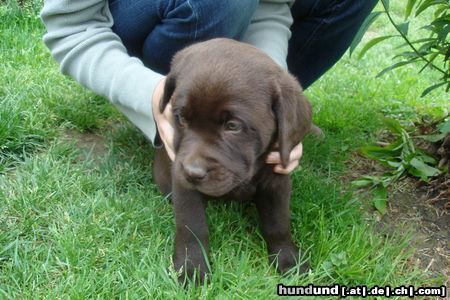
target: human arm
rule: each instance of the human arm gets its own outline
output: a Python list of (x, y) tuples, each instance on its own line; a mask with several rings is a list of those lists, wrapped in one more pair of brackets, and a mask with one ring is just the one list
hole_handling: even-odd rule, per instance
[(151, 100), (156, 87), (165, 76), (147, 69), (140, 60), (129, 56), (121, 40), (112, 30), (113, 20), (106, 0), (46, 0), (40, 14), (48, 32), (44, 36), (44, 41), (54, 58), (59, 64), (62, 73), (68, 75), (98, 94), (106, 97), (138, 127), (153, 143), (156, 135), (156, 126), (153, 116)]
[(294, 1), (292, 0), (261, 0), (253, 16), (246, 33), (243, 38), (243, 42), (249, 43), (263, 51), (282, 67), (287, 70), (286, 60), (288, 49), (288, 43), (291, 36), (290, 28), (293, 22), (290, 7)]

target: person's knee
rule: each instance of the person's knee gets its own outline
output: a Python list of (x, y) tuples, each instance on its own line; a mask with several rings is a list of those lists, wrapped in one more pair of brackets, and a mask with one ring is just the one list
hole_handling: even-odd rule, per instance
[(188, 0), (197, 18), (196, 38), (203, 39), (218, 37), (225, 37), (237, 39), (241, 38), (245, 32), (255, 11), (258, 4), (258, 0), (250, 0), (246, 1), (238, 0), (219, 1), (215, 0)]
[(352, 17), (366, 15), (370, 12), (379, 0), (319, 0), (297, 0), (292, 7), (291, 10), (294, 19), (302, 19), (312, 17), (320, 17), (335, 16), (341, 14)]
[(366, 15), (370, 13), (375, 6), (377, 4), (378, 0), (367, 0), (363, 1), (359, 0), (347, 0), (349, 7), (353, 10), (355, 14), (364, 15)]
[(146, 65), (156, 71), (163, 73), (167, 73), (169, 69), (171, 59), (176, 52), (185, 47), (195, 42), (220, 37), (225, 37), (235, 39), (240, 39), (244, 34), (249, 24), (255, 10), (258, 4), (258, 0), (247, 0), (249, 1), (235, 0), (220, 1), (212, 0), (182, 0), (171, 3), (177, 5), (163, 7), (161, 14), (163, 20), (148, 34), (143, 46), (143, 60)]

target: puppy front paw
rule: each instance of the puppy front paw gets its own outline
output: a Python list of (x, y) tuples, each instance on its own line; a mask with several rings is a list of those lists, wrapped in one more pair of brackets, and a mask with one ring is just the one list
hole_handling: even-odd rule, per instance
[[(294, 243), (289, 243), (289, 244), (274, 248), (269, 253), (269, 261), (275, 265), (279, 273), (284, 274), (293, 268), (297, 266), (300, 261), (300, 253), (298, 247), (293, 244)], [(302, 262), (302, 264), (300, 267), (300, 272), (304, 273), (308, 272), (309, 268), (309, 264), (306, 262)]]
[(178, 278), (180, 282), (186, 282), (186, 279), (190, 279), (194, 284), (198, 285), (202, 284), (205, 280), (206, 276), (209, 272), (208, 266), (204, 257), (200, 250), (189, 250), (189, 253), (182, 255), (174, 255), (173, 260), (175, 270), (180, 273)]

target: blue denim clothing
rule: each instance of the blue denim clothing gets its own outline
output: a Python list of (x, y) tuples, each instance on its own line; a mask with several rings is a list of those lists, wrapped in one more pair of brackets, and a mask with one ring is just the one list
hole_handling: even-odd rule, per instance
[[(113, 31), (119, 35), (130, 54), (141, 58), (146, 65), (153, 70), (165, 74), (169, 71), (171, 58), (177, 51), (192, 43), (217, 37), (226, 37), (239, 40), (243, 37), (259, 1), (255, 0), (229, 0), (225, 1), (207, 0), (109, 0), (110, 11), (114, 19)], [(287, 62), (289, 71), (295, 74), (305, 89), (337, 62), (349, 46), (354, 36), (364, 20), (376, 4), (378, 0), (297, 0), (291, 8), (294, 23), (291, 27), (292, 36), (289, 42)]]
[(146, 65), (153, 70), (163, 74), (168, 73), (171, 59), (176, 52), (192, 43), (218, 37), (225, 37), (238, 40), (242, 38), (250, 22), (252, 16), (258, 4), (258, 0), (229, 0), (225, 1), (207, 0), (109, 0), (110, 10), (114, 19), (113, 30), (119, 35), (130, 54), (141, 58)]
[(304, 89), (309, 86), (322, 75), (338, 61), (349, 47), (354, 37), (365, 19), (379, 0), (297, 0), (291, 9), (294, 21), (291, 27), (292, 36), (289, 43), (287, 62), (289, 71), (298, 77)]

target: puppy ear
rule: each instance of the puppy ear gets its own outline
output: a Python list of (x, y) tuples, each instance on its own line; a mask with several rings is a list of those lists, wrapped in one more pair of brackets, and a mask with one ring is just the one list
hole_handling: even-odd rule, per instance
[(288, 165), (290, 152), (297, 144), (301, 142), (310, 129), (312, 124), (311, 120), (312, 116), (311, 105), (304, 95), (301, 87), (297, 80), (288, 73), (284, 73), (277, 82), (272, 102), (273, 111), (274, 111), (277, 124), (279, 150), (282, 164), (285, 168)]
[(164, 111), (172, 96), (174, 92), (176, 86), (176, 82), (175, 77), (173, 74), (169, 73), (169, 75), (167, 76), (165, 81), (163, 95), (160, 101), (159, 105), (159, 109), (161, 113)]

